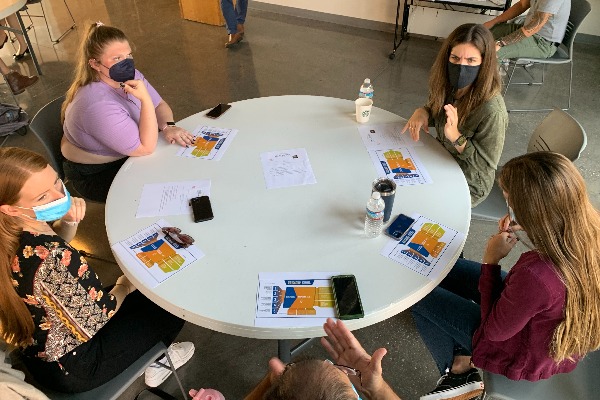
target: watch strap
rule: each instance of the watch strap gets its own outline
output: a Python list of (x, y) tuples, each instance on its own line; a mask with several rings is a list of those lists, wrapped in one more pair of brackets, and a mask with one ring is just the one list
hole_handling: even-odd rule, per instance
[(171, 121), (167, 121), (169, 122), (166, 122), (164, 126), (160, 129), (160, 131), (164, 131), (167, 127), (176, 126), (175, 122)]
[(456, 140), (451, 143), (455, 146), (461, 146), (465, 144), (467, 140), (467, 138), (463, 135), (461, 134)]

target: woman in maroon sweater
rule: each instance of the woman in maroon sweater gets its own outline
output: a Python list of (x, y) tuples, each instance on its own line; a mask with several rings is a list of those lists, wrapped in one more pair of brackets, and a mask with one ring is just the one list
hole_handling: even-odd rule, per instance
[[(434, 391), (422, 396), (420, 400), (470, 399), (480, 395), (484, 385), (474, 366), (517, 380), (524, 379), (533, 381), (572, 371), (581, 357), (600, 347), (600, 221), (598, 212), (589, 201), (584, 180), (573, 164), (564, 156), (549, 152), (535, 152), (512, 159), (503, 168), (498, 179), (507, 202), (508, 214), (499, 221), (499, 232), (489, 238), (482, 264), (460, 259), (439, 286), (412, 308), (417, 328), (443, 375)], [(519, 241), (529, 248), (506, 275), (498, 264)]]

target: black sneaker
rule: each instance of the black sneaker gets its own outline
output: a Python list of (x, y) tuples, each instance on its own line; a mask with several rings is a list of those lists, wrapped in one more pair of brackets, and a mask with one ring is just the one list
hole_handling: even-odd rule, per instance
[(484, 385), (482, 380), (476, 368), (472, 368), (464, 374), (454, 374), (448, 371), (445, 375), (440, 378), (435, 389), (425, 395), (420, 397), (420, 400), (470, 400), (478, 397), (483, 393)]

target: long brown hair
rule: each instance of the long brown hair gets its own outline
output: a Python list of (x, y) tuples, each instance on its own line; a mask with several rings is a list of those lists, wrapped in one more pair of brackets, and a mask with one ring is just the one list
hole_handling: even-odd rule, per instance
[(589, 352), (600, 348), (600, 320), (600, 215), (590, 202), (583, 177), (570, 160), (560, 154), (549, 152), (534, 152), (510, 160), (503, 168), (499, 177), (500, 186), (507, 193), (517, 221), (527, 233), (538, 252), (553, 264), (566, 287), (566, 301), (563, 321), (556, 327), (550, 347), (549, 353), (557, 362), (577, 356), (582, 356)]
[(92, 68), (89, 63), (89, 59), (99, 59), (102, 55), (106, 46), (115, 41), (119, 42), (128, 41), (127, 37), (122, 31), (117, 28), (104, 25), (95, 22), (93, 23), (88, 23), (86, 28), (83, 34), (77, 54), (77, 63), (75, 68), (73, 81), (66, 94), (61, 110), (61, 121), (64, 122), (66, 107), (70, 104), (78, 90), (82, 87), (94, 81), (99, 81), (98, 72)]
[(445, 40), (432, 67), (429, 79), (429, 97), (427, 106), (430, 110), (432, 117), (439, 117), (445, 115), (443, 107), (449, 100), (453, 90), (449, 80), (448, 69), (449, 58), (452, 50), (455, 46), (462, 44), (470, 44), (477, 48), (481, 54), (482, 60), (477, 78), (463, 96), (454, 103), (458, 110), (460, 128), (473, 110), (501, 91), (501, 80), (498, 69), (494, 40), (490, 31), (482, 25), (470, 23), (459, 26)]
[[(19, 243), (19, 239), (22, 229), (17, 219), (0, 212), (0, 333), (3, 340), (8, 343), (15, 346), (26, 346), (30, 343), (34, 329), (32, 317), (23, 300), (17, 293), (13, 285), (12, 271), (11, 264), (15, 257)], [(0, 205), (13, 205), (19, 201), (20, 192), (23, 186), (32, 173), (42, 171), (47, 167), (48, 163), (41, 155), (21, 148), (7, 147), (9, 148), (0, 148)]]

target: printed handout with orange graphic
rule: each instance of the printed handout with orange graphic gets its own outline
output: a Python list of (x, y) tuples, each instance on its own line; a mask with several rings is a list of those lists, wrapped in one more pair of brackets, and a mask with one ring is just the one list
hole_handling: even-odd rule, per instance
[(177, 153), (178, 156), (211, 160), (220, 160), (227, 149), (233, 140), (238, 131), (237, 129), (222, 128), (206, 126), (200, 126), (193, 131), (194, 143), (190, 146), (186, 148), (181, 148)]
[(204, 257), (204, 253), (194, 244), (188, 247), (183, 247), (170, 235), (163, 233), (162, 227), (173, 227), (166, 220), (162, 219), (130, 237), (113, 245), (112, 248), (116, 254), (127, 266), (136, 270), (136, 276), (150, 287), (155, 287), (175, 274), (181, 271), (200, 258)]
[[(335, 317), (333, 293), (331, 283), (331, 277), (339, 274), (331, 272), (298, 272), (294, 273), (259, 273), (259, 279), (255, 326), (312, 326), (322, 324), (329, 317)], [(309, 319), (310, 321), (299, 321)]]
[(369, 153), (379, 176), (393, 179), (397, 186), (405, 186), (427, 184), (433, 183), (426, 169), (415, 153), (414, 149), (407, 147), (393, 149), (369, 150)]
[(419, 215), (411, 215), (416, 220), (399, 241), (393, 240), (387, 243), (381, 252), (381, 254), (418, 273), (434, 280), (460, 250), (465, 238), (464, 234)]

